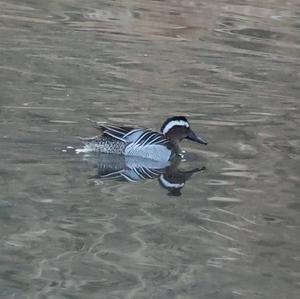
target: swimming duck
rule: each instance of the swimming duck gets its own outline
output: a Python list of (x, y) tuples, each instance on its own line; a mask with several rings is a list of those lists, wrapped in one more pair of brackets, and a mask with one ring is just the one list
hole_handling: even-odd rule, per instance
[(103, 134), (89, 138), (80, 138), (85, 143), (84, 152), (98, 152), (141, 157), (159, 161), (169, 161), (177, 156), (181, 156), (181, 151), (179, 146), (179, 142), (184, 139), (187, 139), (202, 144), (207, 144), (207, 141), (202, 137), (196, 135), (191, 129), (188, 120), (183, 116), (175, 116), (167, 119), (161, 127), (160, 132), (157, 132), (151, 129), (128, 127), (126, 126), (122, 127), (111, 125), (104, 125), (96, 122), (95, 128), (99, 129)]

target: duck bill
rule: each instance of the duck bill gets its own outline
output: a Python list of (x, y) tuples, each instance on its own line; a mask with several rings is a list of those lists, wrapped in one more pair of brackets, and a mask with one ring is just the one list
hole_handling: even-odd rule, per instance
[(203, 137), (198, 135), (198, 137), (191, 129), (187, 137), (186, 138), (194, 142), (197, 142), (198, 143), (207, 145), (208, 143)]

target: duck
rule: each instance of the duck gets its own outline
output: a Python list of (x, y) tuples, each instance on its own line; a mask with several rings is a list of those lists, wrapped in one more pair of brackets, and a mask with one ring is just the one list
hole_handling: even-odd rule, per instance
[(185, 139), (201, 144), (207, 145), (208, 143), (204, 137), (195, 134), (191, 127), (189, 122), (185, 116), (173, 116), (165, 120), (161, 127), (159, 132), (152, 129), (136, 127), (108, 125), (95, 122), (94, 127), (102, 132), (101, 133), (103, 134), (88, 138), (80, 138), (84, 144), (84, 148), (77, 151), (78, 152), (98, 152), (110, 154), (118, 154), (128, 156), (134, 156), (164, 162), (170, 161), (176, 157), (183, 157), (183, 151), (181, 151), (179, 144), (184, 139)]

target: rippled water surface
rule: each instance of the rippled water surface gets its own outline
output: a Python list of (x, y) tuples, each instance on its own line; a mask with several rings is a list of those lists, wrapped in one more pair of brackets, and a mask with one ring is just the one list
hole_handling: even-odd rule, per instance
[[(1, 0), (0, 5), (0, 166), (1, 180), (0, 207), (1, 235), (0, 294), (1, 298), (229, 298), (300, 298), (300, 235), (299, 169), (300, 25), (300, 4), (298, 0), (239, 1), (235, 0), (214, 1), (72, 0), (39, 1), (35, 0)], [(186, 161), (179, 165), (180, 169), (207, 168), (193, 174), (176, 193), (164, 188), (158, 179), (134, 183), (97, 179), (97, 159), (74, 153), (73, 147), (79, 146), (78, 136), (92, 136), (96, 133), (86, 118), (106, 122), (123, 123), (158, 128), (166, 117), (177, 114), (188, 115), (194, 130), (209, 139), (209, 146), (183, 142), (187, 152)]]

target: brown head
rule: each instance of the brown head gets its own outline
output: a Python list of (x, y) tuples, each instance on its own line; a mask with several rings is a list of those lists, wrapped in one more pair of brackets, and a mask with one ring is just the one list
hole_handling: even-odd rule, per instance
[(177, 144), (183, 139), (188, 139), (190, 140), (198, 143), (207, 145), (208, 144), (206, 140), (202, 137), (198, 135), (198, 136), (191, 130), (190, 125), (186, 118), (183, 116), (173, 116), (175, 117), (168, 118), (163, 124), (161, 128), (161, 133), (163, 133), (166, 137), (169, 140), (173, 143)]

